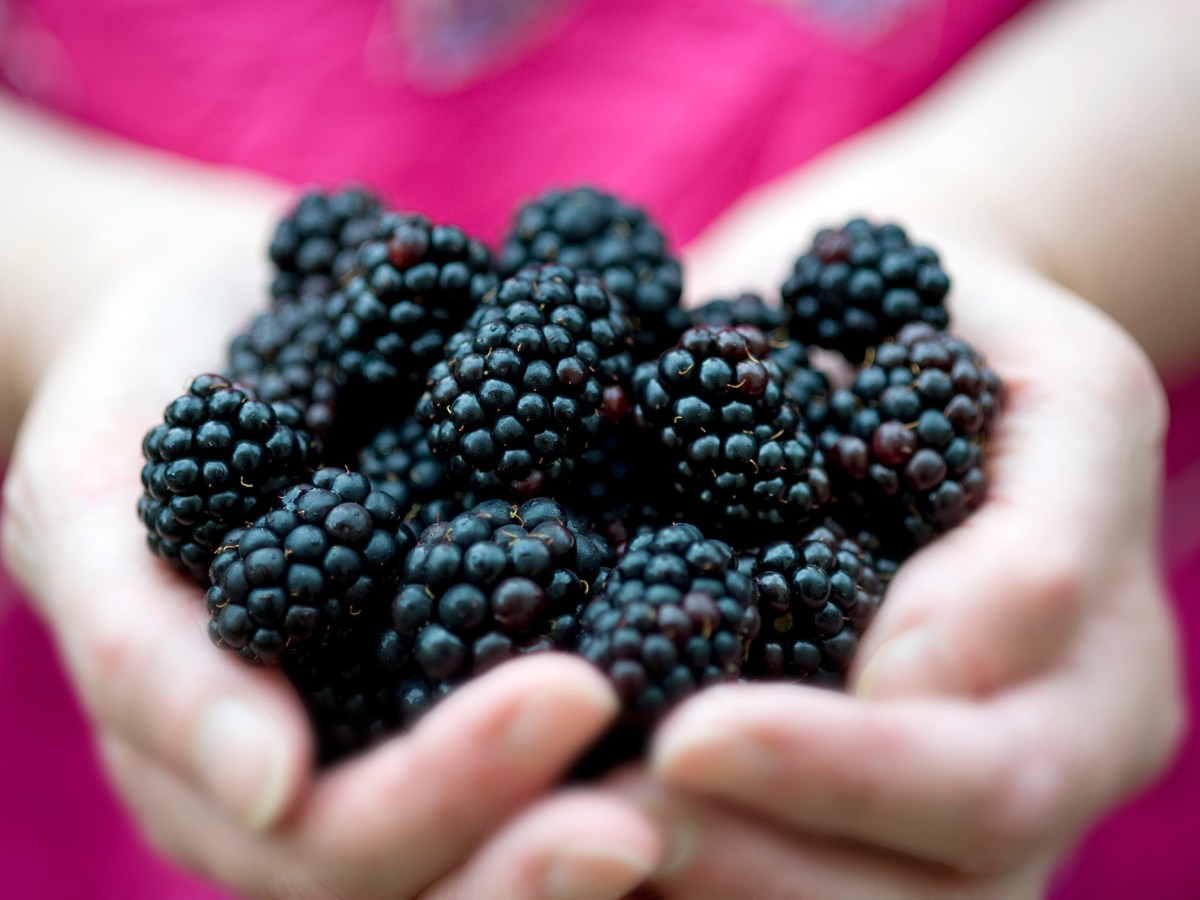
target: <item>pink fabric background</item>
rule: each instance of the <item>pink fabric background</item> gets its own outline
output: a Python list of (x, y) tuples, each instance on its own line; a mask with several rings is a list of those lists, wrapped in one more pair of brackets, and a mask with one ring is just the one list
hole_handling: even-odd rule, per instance
[[(547, 38), (514, 65), (451, 93), (426, 93), (403, 81), (403, 47), (393, 39), (391, 19), (376, 0), (294, 0), (286, 5), (236, 0), (165, 4), (152, 0), (0, 0), (0, 73), (11, 88), (60, 113), (130, 139), (213, 162), (254, 168), (297, 182), (367, 181), (385, 191), (393, 202), (463, 225), (492, 240), (501, 232), (514, 201), (549, 185), (590, 181), (647, 204), (679, 243), (690, 238), (746, 189), (795, 166), (916, 96), (1025, 0), (913, 0), (895, 28), (869, 45), (846, 43), (775, 5), (747, 0), (581, 0)], [(192, 900), (220, 895), (153, 857), (106, 787), (92, 755), (89, 733), (42, 628), (0, 571), (0, 868), (7, 897), (166, 897)], [(1100, 826), (1062, 872), (1056, 897), (1121, 898), (1138, 888), (1157, 898), (1200, 897), (1200, 861), (1181, 850), (1200, 797), (1200, 744), (1193, 733), (1178, 763), (1160, 784)], [(1200, 518), (1200, 386), (1200, 382), (1174, 391), (1164, 548), (1186, 644), (1200, 650)], [(1192, 661), (1188, 685), (1200, 697), (1200, 668)]]

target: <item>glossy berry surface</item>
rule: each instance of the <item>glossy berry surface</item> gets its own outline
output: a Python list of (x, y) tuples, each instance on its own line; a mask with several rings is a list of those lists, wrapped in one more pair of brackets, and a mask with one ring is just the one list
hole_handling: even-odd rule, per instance
[(829, 521), (809, 530), (797, 540), (773, 541), (753, 554), (753, 568), (763, 626), (759, 638), (754, 642), (744, 672), (752, 680), (812, 681), (825, 684), (841, 684), (858, 648), (858, 639), (871, 622), (882, 600), (894, 563), (876, 560), (871, 539), (854, 540), (836, 523)]
[(395, 501), (385, 493), (371, 490), (369, 480), (361, 474), (326, 468), (315, 471), (310, 483), (296, 485), (285, 491), (276, 505), (248, 527), (230, 532), (212, 563), (212, 587), (208, 590), (209, 636), (217, 646), (236, 652), (249, 663), (276, 665), (327, 644), (336, 647), (344, 642), (355, 620), (385, 605), (415, 538)]
[(735, 567), (733, 550), (724, 542), (706, 539), (695, 525), (679, 524), (635, 536), (608, 576), (603, 588), (586, 608), (579, 653), (606, 673), (624, 704), (624, 727), (642, 731), (653, 726), (671, 707), (707, 685), (736, 680), (760, 625), (755, 582)]
[(853, 362), (861, 362), (869, 349), (897, 333), (908, 322), (921, 322), (942, 330), (950, 323), (944, 302), (951, 284), (934, 249), (912, 243), (903, 228), (893, 223), (876, 224), (856, 218), (840, 228), (818, 232), (810, 249), (795, 261), (793, 272), (781, 288), (784, 308), (789, 315), (790, 337), (813, 345), (840, 352)]
[(580, 609), (610, 559), (609, 547), (597, 536), (588, 533), (560, 506), (550, 499), (538, 499), (516, 506), (500, 500), (485, 502), (449, 521), (428, 527), (407, 560), (401, 582), (390, 602), (390, 627), (384, 631), (377, 650), (384, 668), (396, 674), (402, 695), (399, 701), (409, 717), (431, 705), (452, 687), (516, 655), (572, 647), (577, 635)]
[(679, 307), (682, 290), (681, 266), (669, 251), (664, 234), (642, 209), (593, 188), (583, 187), (568, 191), (550, 190), (520, 207), (496, 261), (501, 275), (512, 275), (531, 263), (556, 262), (599, 276), (608, 290), (626, 303), (634, 321), (635, 359), (649, 359), (676, 340), (689, 323), (688, 314)]
[(750, 327), (726, 328), (703, 326), (686, 331), (675, 348), (663, 353), (654, 369), (642, 366), (635, 373), (636, 414), (639, 425), (664, 449), (675, 493), (687, 510), (719, 531), (748, 527), (759, 529), (802, 523), (830, 498), (830, 486), (820, 451), (802, 425), (799, 409), (784, 396), (782, 372), (769, 357), (770, 344), (761, 331)]
[(174, 567), (192, 575), (197, 582), (207, 585), (209, 565), (226, 532), (259, 516), (286, 484), (301, 477), (313, 452), (313, 441), (302, 427), (299, 410), (287, 404), (262, 402), (252, 389), (216, 375), (201, 375), (192, 381), (187, 392), (167, 405), (162, 421), (143, 437), (142, 495), (138, 502), (138, 514), (147, 529), (150, 549)]

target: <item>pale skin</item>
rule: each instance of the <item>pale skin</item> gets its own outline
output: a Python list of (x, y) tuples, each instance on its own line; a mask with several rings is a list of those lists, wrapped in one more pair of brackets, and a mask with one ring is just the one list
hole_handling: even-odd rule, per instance
[(227, 336), (263, 303), (261, 247), (289, 192), (254, 177), (202, 168), (68, 131), (0, 103), (0, 171), (8, 201), (0, 212), (0, 447), (17, 438), (6, 488), (4, 545), (9, 561), (54, 632), (96, 732), (109, 774), (146, 834), (167, 855), (250, 897), (473, 897), (622, 898), (648, 879), (665, 898), (1033, 898), (1080, 830), (1167, 764), (1183, 724), (1177, 653), (1154, 553), (1165, 407), (1158, 375), (1197, 353), (1200, 311), (1186, 288), (1200, 281), (1191, 217), (1200, 204), (1200, 72), (1187, 43), (1200, 31), (1200, 7), (1187, 1), (1058, 0), (1008, 27), (926, 100), (805, 170), (748, 195), (685, 251), (692, 297), (751, 287), (772, 291), (812, 228), (862, 212), (895, 219), (941, 250), (954, 276), (955, 328), (984, 352), (1009, 386), (1009, 402), (990, 448), (994, 491), (975, 518), (907, 563), (863, 646), (846, 695), (786, 685), (731, 686), (706, 692), (677, 710), (658, 733), (647, 763), (599, 786), (554, 790), (558, 776), (615, 715), (615, 700), (601, 678), (578, 660), (547, 656), (506, 666), (453, 696), (416, 730), (330, 772), (314, 772), (305, 714), (285, 681), (210, 647), (197, 592), (148, 557), (134, 513), (141, 435), (189, 375), (218, 366)]

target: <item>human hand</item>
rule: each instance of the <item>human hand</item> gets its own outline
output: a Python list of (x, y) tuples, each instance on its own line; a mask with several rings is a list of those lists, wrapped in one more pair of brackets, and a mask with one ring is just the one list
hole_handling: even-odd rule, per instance
[(617, 702), (601, 676), (581, 661), (549, 655), (508, 664), (449, 698), (414, 730), (328, 772), (314, 773), (308, 721), (294, 691), (277, 671), (251, 668), (210, 646), (201, 592), (147, 553), (136, 513), (140, 439), (191, 375), (221, 367), (225, 342), (254, 309), (254, 263), (215, 258), (157, 263), (125, 279), (89, 310), (90, 317), (60, 349), (28, 412), (7, 479), (3, 543), (10, 563), (55, 631), (64, 659), (94, 725), (109, 774), (148, 837), (167, 855), (243, 894), (258, 897), (622, 897), (656, 864), (661, 844), (652, 823), (631, 805), (589, 789), (542, 795), (614, 716)]
[[(673, 793), (640, 781), (624, 788), (656, 806), (685, 838), (657, 888), (668, 898), (753, 897), (923, 898), (1040, 896), (1056, 859), (1087, 824), (1166, 765), (1184, 719), (1175, 645), (1157, 565), (1155, 540), (1165, 408), (1155, 372), (1133, 342), (1093, 308), (1008, 258), (934, 236), (955, 280), (952, 328), (980, 349), (1007, 384), (1007, 402), (989, 445), (992, 493), (976, 515), (904, 564), (860, 649), (848, 695), (774, 683), (716, 687), (690, 700), (664, 723), (652, 746), (650, 769)], [(710, 275), (709, 259), (737, 263), (760, 278), (773, 271), (752, 254), (783, 239), (754, 233), (734, 230), (741, 247), (706, 240), (690, 281), (702, 298)]]

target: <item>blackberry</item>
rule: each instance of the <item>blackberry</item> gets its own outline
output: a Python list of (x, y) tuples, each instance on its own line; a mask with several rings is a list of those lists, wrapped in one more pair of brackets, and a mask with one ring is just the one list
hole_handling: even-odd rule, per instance
[(332, 327), (329, 352), (348, 382), (385, 387), (392, 406), (403, 400), (403, 390), (419, 387), (429, 367), (441, 357), (445, 339), (460, 328), (480, 300), (496, 287), (487, 249), (455, 226), (434, 225), (426, 217), (413, 213), (387, 213), (379, 218), (369, 239), (359, 247), (354, 268), (330, 299), (326, 312)]
[[(460, 333), (447, 346), (448, 358), (431, 368), (427, 381), (429, 388), (417, 404), (417, 418), (426, 426), (429, 445), (454, 480), (467, 484), (481, 496), (532, 496), (569, 476), (579, 455), (598, 442), (607, 410), (623, 410), (627, 405), (621, 385), (604, 385), (604, 354), (592, 338), (593, 327), (575, 306), (547, 307), (531, 300), (517, 299), (506, 305), (482, 306), (473, 320), (474, 330)], [(500, 295), (529, 286), (520, 278), (501, 286)]]
[(895, 339), (879, 346), (860, 370), (851, 387), (834, 393), (830, 401), (831, 423), (822, 438), (843, 499), (868, 509), (882, 532), (900, 525), (917, 546), (961, 522), (983, 502), (988, 480), (982, 465), (984, 444), (1001, 399), (1001, 382), (974, 350), (963, 341), (922, 323), (906, 325)]
[(731, 300), (722, 298), (713, 299), (703, 305), (690, 310), (690, 318), (692, 325), (704, 325), (720, 327), (734, 327), (745, 325), (756, 328), (770, 336), (781, 333), (786, 325), (786, 318), (781, 307), (768, 306), (761, 296), (751, 293), (744, 293)]
[(485, 502), (449, 521), (426, 529), (408, 558), (402, 582), (391, 603), (391, 622), (379, 645), (379, 658), (386, 669), (397, 674), (400, 684), (398, 702), (407, 720), (424, 711), (458, 684), (516, 655), (571, 647), (577, 637), (580, 608), (611, 554), (601, 538), (587, 533), (555, 501), (540, 497), (518, 507), (499, 500)]
[(512, 275), (530, 263), (557, 262), (601, 276), (606, 288), (626, 303), (634, 320), (635, 360), (650, 359), (675, 340), (689, 324), (687, 313), (679, 306), (682, 289), (682, 276), (678, 261), (669, 253), (664, 235), (643, 210), (625, 203), (614, 196), (586, 186), (567, 191), (550, 190), (520, 208), (498, 258), (498, 268), (502, 276)]
[(260, 515), (283, 486), (301, 476), (314, 452), (311, 437), (302, 428), (299, 410), (285, 403), (270, 404), (259, 399), (252, 389), (216, 375), (200, 375), (192, 381), (187, 392), (166, 406), (163, 422), (146, 433), (142, 447), (146, 461), (140, 474), (144, 492), (138, 502), (138, 514), (147, 529), (150, 549), (178, 570), (191, 574), (197, 582), (207, 586), (209, 566), (227, 531)]
[(395, 703), (395, 680), (375, 664), (374, 647), (383, 625), (371, 629), (358, 628), (346, 646), (322, 646), (298, 659), (285, 662), (284, 670), (304, 702), (317, 737), (319, 759), (326, 764), (331, 764), (373, 743), (399, 727), (400, 722)]
[(270, 290), (277, 300), (285, 303), (299, 294), (305, 287), (331, 289), (334, 283), (348, 273), (353, 264), (355, 251), (371, 235), (373, 227), (382, 212), (382, 204), (372, 193), (359, 188), (348, 188), (333, 193), (311, 190), (303, 194), (294, 209), (279, 222), (269, 246), (269, 255), (278, 270)]
[[(631, 352), (633, 327), (625, 303), (608, 292), (598, 278), (560, 264), (529, 265), (511, 277), (505, 279), (496, 292), (488, 293), (467, 323), (467, 330), (477, 329), (487, 321), (499, 318), (499, 311), (520, 303), (531, 303), (537, 306), (549, 322), (563, 326), (578, 340), (586, 340), (596, 355), (596, 370), (604, 385), (628, 386), (633, 366)], [(458, 339), (451, 337), (451, 346)], [(616, 415), (624, 414), (623, 407)]]
[(830, 380), (824, 372), (812, 365), (808, 349), (801, 342), (790, 340), (773, 347), (769, 357), (779, 368), (783, 375), (783, 390), (786, 400), (798, 408), (807, 431), (814, 436), (820, 434), (827, 422), (829, 414), (829, 404), (832, 391)]
[(706, 685), (737, 680), (750, 645), (761, 627), (754, 581), (735, 568), (732, 548), (718, 540), (707, 540), (694, 525), (678, 524), (636, 536), (608, 575), (602, 591), (586, 607), (578, 652), (608, 675), (623, 703), (622, 727), (635, 732), (647, 732), (673, 706)]
[(255, 318), (246, 329), (234, 337), (229, 348), (228, 376), (255, 389), (260, 397), (269, 402), (287, 401), (301, 409), (306, 427), (317, 436), (324, 436), (335, 422), (338, 396), (338, 374), (333, 360), (324, 356), (324, 348), (329, 338), (330, 324), (324, 313), (328, 298), (324, 293), (305, 292), (287, 304), (278, 305)]
[(384, 605), (415, 539), (395, 501), (385, 493), (372, 491), (365, 475), (327, 468), (315, 471), (309, 484), (298, 484), (285, 491), (276, 505), (249, 527), (231, 532), (212, 563), (212, 585), (207, 594), (210, 638), (220, 647), (235, 651), (247, 662), (278, 665), (287, 657), (298, 657), (326, 644), (337, 647), (345, 641), (355, 619), (365, 616), (369, 622), (374, 605)]
[(805, 522), (830, 498), (830, 485), (821, 454), (801, 423), (798, 409), (785, 398), (781, 387), (782, 373), (768, 356), (769, 344), (761, 331), (745, 326), (734, 329), (707, 327), (688, 329), (675, 348), (664, 353), (653, 370), (641, 366), (635, 374), (636, 414), (638, 421), (666, 451), (671, 460), (673, 486), (680, 499), (720, 530), (774, 527)]
[(841, 526), (830, 520), (812, 529), (797, 541), (774, 541), (752, 555), (763, 628), (752, 647), (743, 673), (752, 680), (812, 681), (825, 684), (841, 684), (857, 650), (858, 640), (875, 615), (896, 565), (888, 560), (877, 560), (872, 549), (879, 545), (867, 535), (862, 542), (849, 537)]
[(783, 285), (782, 296), (793, 339), (840, 352), (853, 363), (862, 362), (869, 348), (894, 335), (908, 322), (923, 322), (938, 329), (946, 328), (950, 320), (944, 302), (951, 285), (935, 251), (928, 247), (912, 244), (902, 227), (889, 223), (877, 225), (855, 218), (839, 229), (824, 229), (815, 236), (811, 249), (796, 260), (792, 274)]
[(398, 428), (387, 427), (379, 431), (359, 453), (359, 470), (369, 478), (373, 489), (390, 494), (403, 512), (417, 511), (426, 503), (444, 498), (448, 491), (447, 480), (441, 463), (432, 455), (425, 437), (425, 429), (412, 417), (407, 417)]

